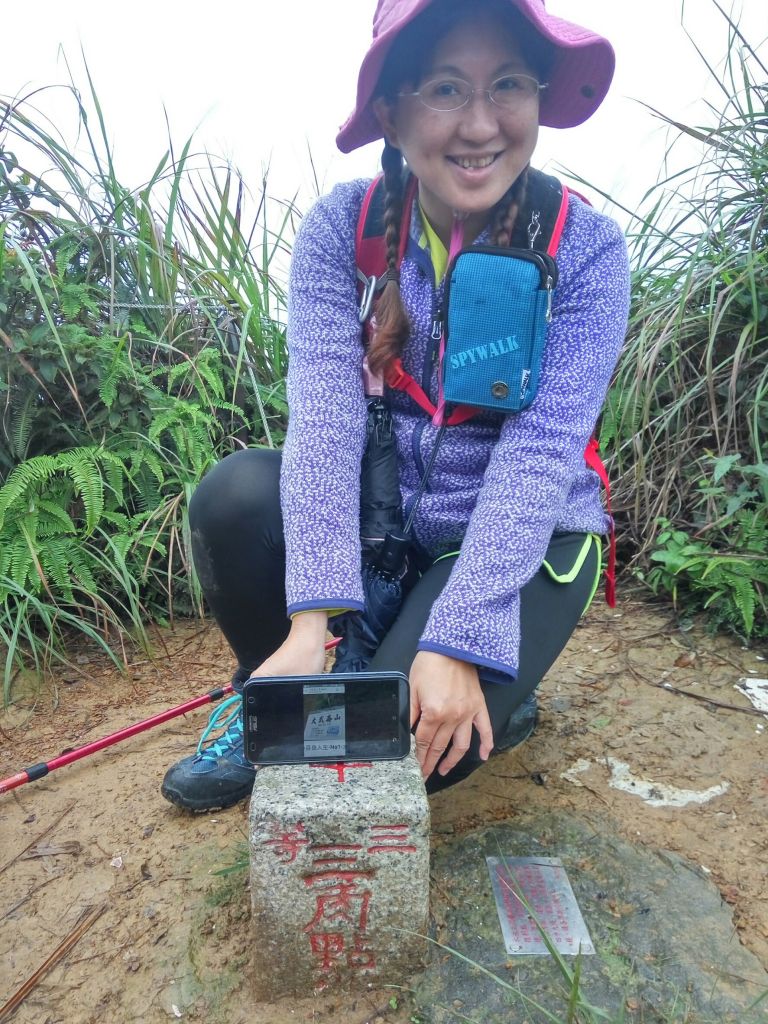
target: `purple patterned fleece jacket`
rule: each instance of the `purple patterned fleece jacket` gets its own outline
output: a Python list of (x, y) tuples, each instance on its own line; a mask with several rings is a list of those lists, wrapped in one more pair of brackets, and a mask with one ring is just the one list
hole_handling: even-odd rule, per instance
[[(629, 301), (629, 273), (626, 243), (617, 224), (572, 195), (558, 254), (559, 278), (536, 399), (524, 412), (506, 417), (486, 412), (446, 432), (413, 525), (416, 541), (430, 557), (461, 549), (446, 585), (434, 604), (418, 647), (474, 663), (488, 678), (516, 677), (519, 647), (519, 590), (540, 568), (553, 532), (607, 532), (610, 523), (601, 506), (597, 475), (585, 466), (583, 454), (601, 407), (625, 335)], [(308, 609), (363, 608), (359, 532), (359, 482), (366, 413), (361, 377), (362, 339), (358, 320), (354, 244), (356, 224), (368, 182), (359, 180), (336, 187), (305, 216), (295, 239), (289, 283), (288, 372), (289, 425), (282, 459), (281, 496), (287, 555), (286, 584), (288, 614)], [(436, 288), (430, 255), (416, 241), (422, 235), (418, 204), (414, 204), (410, 241), (401, 268), (401, 293), (413, 327), (402, 364), (436, 401), (437, 387), (432, 326), (442, 299), (442, 286)], [(406, 515), (437, 433), (426, 414), (404, 393), (392, 391), (390, 396), (398, 444), (402, 496)]]

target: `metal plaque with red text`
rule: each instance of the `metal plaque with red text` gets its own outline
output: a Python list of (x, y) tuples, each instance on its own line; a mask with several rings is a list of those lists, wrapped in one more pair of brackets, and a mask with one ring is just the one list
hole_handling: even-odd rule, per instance
[(549, 954), (541, 929), (545, 931), (551, 944), (559, 953), (567, 955), (594, 954), (595, 950), (563, 865), (558, 858), (540, 857), (486, 857), (507, 954), (517, 955)]

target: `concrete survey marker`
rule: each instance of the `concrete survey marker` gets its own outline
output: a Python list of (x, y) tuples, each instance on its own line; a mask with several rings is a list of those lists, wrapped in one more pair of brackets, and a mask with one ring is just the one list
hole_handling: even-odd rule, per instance
[(401, 982), (425, 957), (429, 901), (429, 809), (418, 763), (413, 754), (401, 761), (354, 762), (261, 768), (257, 773), (250, 805), (251, 890), (253, 942), (257, 944), (255, 987), (262, 1000), (288, 995), (303, 996), (334, 990), (364, 989), (371, 983)]

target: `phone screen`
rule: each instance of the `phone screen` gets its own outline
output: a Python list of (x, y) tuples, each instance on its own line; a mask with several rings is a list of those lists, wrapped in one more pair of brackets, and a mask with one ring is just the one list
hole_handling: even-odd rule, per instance
[(331, 675), (255, 679), (246, 684), (244, 694), (245, 755), (253, 763), (295, 763), (318, 761), (389, 759), (403, 757), (410, 748), (408, 685), (405, 676), (400, 673), (358, 673)]

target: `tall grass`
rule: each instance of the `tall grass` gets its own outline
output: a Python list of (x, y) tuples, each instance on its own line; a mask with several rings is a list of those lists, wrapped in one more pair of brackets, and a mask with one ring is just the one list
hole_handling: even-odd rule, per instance
[[(87, 99), (72, 85), (69, 91), (86, 149), (81, 156), (57, 136), (33, 104), (40, 96), (0, 103), (0, 342), (0, 642), (4, 647), (4, 696), (7, 701), (14, 672), (26, 664), (42, 670), (65, 658), (73, 629), (124, 661), (131, 645), (147, 646), (146, 622), (201, 609), (201, 599), (189, 554), (188, 499), (199, 478), (217, 458), (241, 445), (280, 443), (285, 421), (284, 293), (269, 269), (275, 257), (286, 252), (294, 208), (268, 202), (266, 180), (259, 195), (251, 195), (233, 166), (193, 152), (190, 140), (177, 155), (170, 149), (161, 156), (148, 183), (133, 191), (122, 185), (111, 155), (105, 118), (86, 67)], [(47, 168), (42, 175), (20, 164), (16, 152)]]
[(744, 635), (768, 635), (768, 471), (765, 464), (768, 408), (768, 71), (758, 51), (742, 34), (733, 18), (713, 0), (723, 19), (727, 40), (725, 66), (717, 67), (702, 56), (723, 100), (706, 125), (686, 126), (654, 111), (672, 130), (700, 146), (701, 161), (652, 187), (640, 211), (634, 211), (630, 248), (634, 276), (629, 341), (609, 396), (602, 427), (602, 444), (615, 452), (613, 463), (625, 554), (656, 589), (673, 593), (688, 610), (708, 606), (713, 623), (731, 626)]

